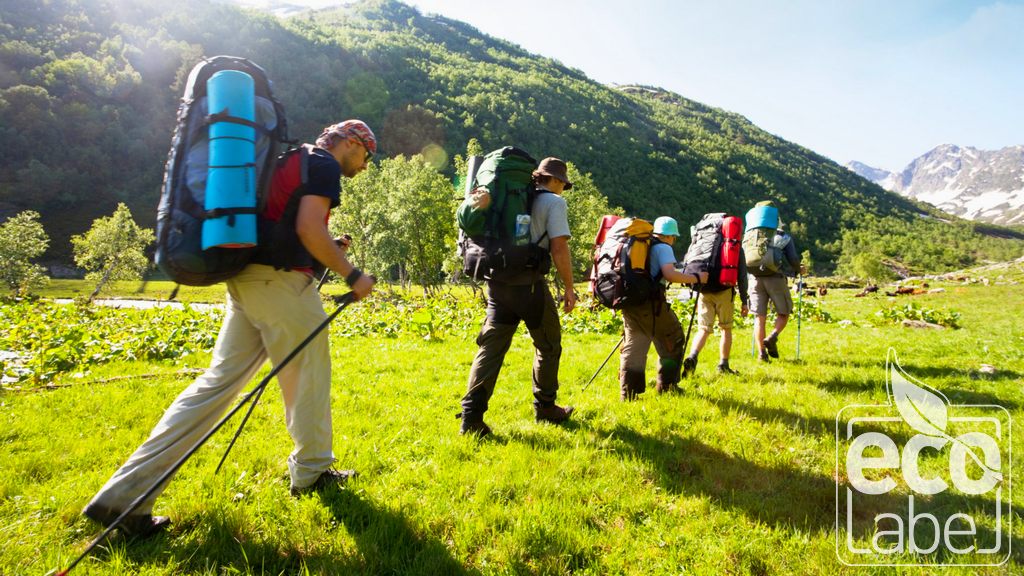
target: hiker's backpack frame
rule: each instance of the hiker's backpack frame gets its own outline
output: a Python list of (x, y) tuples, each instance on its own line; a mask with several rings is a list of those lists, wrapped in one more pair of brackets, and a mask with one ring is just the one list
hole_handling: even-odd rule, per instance
[[(515, 284), (531, 284), (550, 272), (551, 262), (550, 252), (537, 244), (546, 234), (534, 243), (531, 238), (523, 245), (514, 244), (515, 228), (514, 218), (509, 220), (510, 210), (518, 212), (518, 206), (523, 206), (523, 213), (532, 216), (534, 201), (538, 195), (547, 191), (537, 189), (532, 181), (532, 172), (537, 164), (535, 159), (523, 150), (512, 146), (507, 146), (493, 151), (485, 156), (473, 180), (471, 190), (484, 186), (491, 194), (492, 201), (487, 210), (472, 209), (467, 199), (457, 213), (458, 224), (464, 233), (460, 246), (463, 259), (463, 273), (477, 281), (487, 280)], [(510, 206), (515, 197), (515, 206)]]
[[(177, 283), (192, 286), (207, 286), (223, 281), (235, 275), (248, 264), (256, 248), (201, 248), (201, 231), (203, 221), (209, 218), (232, 217), (236, 214), (262, 212), (267, 191), (281, 143), (289, 142), (284, 108), (274, 96), (271, 83), (262, 67), (245, 58), (229, 56), (215, 56), (198, 63), (190, 73), (177, 114), (177, 121), (165, 169), (157, 218), (157, 239), (156, 262), (158, 267)], [(206, 174), (208, 168), (209, 126), (216, 121), (237, 122), (253, 126), (257, 137), (255, 169), (257, 207), (253, 208), (228, 208), (207, 211), (204, 207)], [(207, 111), (207, 79), (221, 70), (239, 70), (253, 77), (256, 100), (256, 122), (230, 117), (223, 111)]]
[[(600, 246), (596, 249), (592, 270), (591, 287), (594, 297), (601, 305), (616, 310), (649, 302), (659, 289), (660, 272), (657, 277), (651, 277), (650, 262), (653, 247), (658, 241), (653, 235), (653, 226), (645, 220), (624, 218), (617, 220)], [(630, 234), (626, 231), (635, 226), (644, 230), (637, 233)], [(645, 249), (641, 254), (636, 254), (638, 249)], [(641, 247), (638, 243), (646, 245)]]
[(698, 223), (691, 227), (691, 243), (684, 257), (683, 272), (696, 275), (701, 272), (708, 272), (708, 281), (700, 288), (706, 292), (717, 292), (737, 285), (741, 244), (742, 219), (724, 213), (709, 213), (704, 215)]

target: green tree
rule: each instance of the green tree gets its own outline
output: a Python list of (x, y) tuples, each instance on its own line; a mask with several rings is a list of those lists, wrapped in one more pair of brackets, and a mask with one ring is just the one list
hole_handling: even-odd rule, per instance
[(444, 280), (440, 272), (454, 245), (454, 205), (452, 184), (419, 154), (408, 159), (402, 156), (381, 161), (346, 183), (341, 202), (330, 222), (333, 233), (349, 233), (353, 239), (353, 261), (368, 272), (384, 277), (396, 275), (404, 285), (410, 282), (421, 284), (428, 292)]
[(887, 281), (895, 279), (896, 275), (892, 269), (883, 262), (882, 257), (877, 253), (865, 252), (857, 254), (852, 258), (849, 270), (856, 276), (860, 278), (875, 282)]
[(569, 244), (573, 265), (574, 277), (576, 281), (583, 281), (592, 263), (593, 242), (602, 216), (610, 214), (624, 215), (622, 208), (610, 206), (608, 198), (603, 195), (595, 184), (590, 173), (582, 174), (573, 163), (568, 162), (568, 176), (573, 185), (571, 190), (563, 192), (563, 196), (566, 200), (571, 237)]
[(112, 216), (97, 218), (88, 232), (71, 238), (76, 264), (87, 270), (86, 280), (97, 282), (95, 289), (89, 297), (90, 301), (97, 296), (106, 283), (113, 280), (138, 280), (149, 266), (149, 261), (145, 253), (146, 247), (156, 239), (152, 230), (141, 228), (136, 224), (127, 206), (122, 203), (118, 205)]
[(45, 268), (32, 262), (46, 251), (49, 245), (49, 238), (39, 220), (40, 214), (34, 211), (24, 211), (9, 219), (0, 226), (0, 279), (17, 295), (28, 294), (34, 289), (44, 286), (48, 281)]
[(801, 262), (805, 267), (808, 275), (813, 275), (815, 272), (814, 262), (810, 250), (804, 250), (801, 254)]

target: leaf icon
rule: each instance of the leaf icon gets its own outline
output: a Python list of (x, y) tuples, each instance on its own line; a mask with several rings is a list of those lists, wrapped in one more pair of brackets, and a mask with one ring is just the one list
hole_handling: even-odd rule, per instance
[(889, 385), (891, 398), (901, 416), (908, 425), (922, 434), (939, 437), (947, 437), (946, 430), (948, 419), (948, 399), (940, 392), (922, 383), (916, 385), (907, 374), (899, 366), (895, 351), (890, 348), (887, 361)]
[(900, 366), (894, 349), (889, 349), (887, 360), (887, 384), (891, 401), (905, 422), (915, 430), (925, 435), (939, 437), (965, 446), (967, 453), (976, 464), (984, 470), (984, 474), (1002, 482), (1003, 477), (1000, 472), (989, 467), (980, 459), (972, 448), (956, 438), (951, 437), (947, 432), (949, 400), (941, 392), (921, 382), (914, 383), (911, 376), (905, 373)]

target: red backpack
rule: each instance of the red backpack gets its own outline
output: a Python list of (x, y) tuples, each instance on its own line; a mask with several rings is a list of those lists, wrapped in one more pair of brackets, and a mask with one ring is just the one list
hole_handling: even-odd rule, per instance
[(708, 272), (708, 280), (705, 286), (708, 291), (720, 291), (737, 285), (743, 224), (741, 218), (723, 213), (708, 213), (697, 224), (691, 227), (691, 243), (684, 258), (684, 273), (694, 274), (704, 271)]

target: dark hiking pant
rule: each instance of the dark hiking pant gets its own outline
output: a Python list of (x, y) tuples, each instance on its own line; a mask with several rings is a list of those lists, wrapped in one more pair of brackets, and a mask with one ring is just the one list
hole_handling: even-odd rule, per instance
[(665, 300), (658, 300), (622, 309), (625, 336), (620, 355), (620, 374), (631, 374), (627, 379), (623, 379), (623, 388), (629, 387), (633, 393), (643, 393), (644, 387), (638, 382), (643, 382), (649, 350), (652, 342), (659, 357), (657, 383), (659, 387), (670, 386), (679, 382), (683, 352), (684, 333), (676, 315)]
[(510, 347), (520, 321), (525, 323), (533, 342), (535, 353), (532, 380), (535, 404), (549, 404), (556, 399), (558, 388), (558, 372), (561, 353), (561, 329), (556, 306), (545, 281), (541, 280), (532, 285), (511, 286), (489, 281), (486, 319), (476, 339), (479, 348), (473, 362), (469, 377), (467, 391), (462, 400), (463, 418), (468, 421), (481, 420), (487, 409), (505, 356)]

